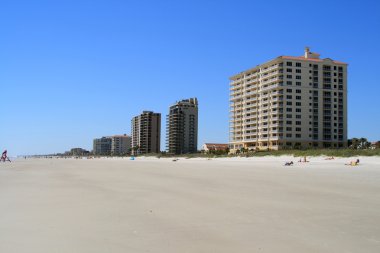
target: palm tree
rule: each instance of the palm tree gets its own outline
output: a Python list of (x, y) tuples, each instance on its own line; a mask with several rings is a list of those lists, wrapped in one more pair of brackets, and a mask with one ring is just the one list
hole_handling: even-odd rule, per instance
[(132, 154), (135, 155), (137, 154), (139, 149), (141, 148), (137, 145), (137, 146), (132, 147), (132, 152), (133, 150)]
[(348, 139), (348, 144), (349, 148), (356, 149), (357, 149), (360, 143), (358, 138), (353, 138), (349, 140)]

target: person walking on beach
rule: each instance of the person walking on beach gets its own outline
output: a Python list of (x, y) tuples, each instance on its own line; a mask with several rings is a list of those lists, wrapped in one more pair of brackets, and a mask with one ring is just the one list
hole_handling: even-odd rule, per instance
[(7, 161), (11, 162), (8, 156), (7, 155), (7, 150), (5, 150), (2, 154), (0, 161), (6, 162)]

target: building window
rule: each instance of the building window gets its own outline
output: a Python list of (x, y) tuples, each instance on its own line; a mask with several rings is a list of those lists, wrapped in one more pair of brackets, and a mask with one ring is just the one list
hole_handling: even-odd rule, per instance
[(296, 108), (296, 112), (301, 113), (301, 108)]
[(287, 101), (287, 103), (286, 104), (291, 106), (292, 104), (292, 102), (291, 101)]
[(301, 69), (296, 69), (296, 73), (301, 73)]
[(292, 79), (292, 75), (287, 75), (288, 80), (289, 79)]
[(331, 66), (325, 65), (323, 65), (323, 70), (331, 71), (329, 70), (331, 70)]
[(287, 85), (292, 85), (292, 81), (287, 81)]
[(296, 138), (301, 138), (301, 134), (296, 134)]
[(298, 76), (297, 74), (296, 79), (301, 79), (301, 76)]
[(292, 112), (292, 108), (286, 108), (287, 113), (288, 112)]
[(287, 62), (286, 65), (288, 66), (292, 66), (292, 62)]
[(301, 63), (297, 62), (296, 65), (296, 67), (301, 67)]
[(301, 96), (296, 96), (297, 101), (298, 100), (301, 100)]
[(286, 92), (291, 93), (292, 93), (292, 89), (286, 89)]
[(288, 68), (287, 69), (286, 71), (288, 72), (292, 72), (292, 69)]
[(301, 102), (296, 102), (296, 106), (301, 106)]
[(297, 87), (298, 86), (301, 86), (301, 82), (296, 82)]
[(296, 121), (296, 125), (301, 125), (301, 121)]

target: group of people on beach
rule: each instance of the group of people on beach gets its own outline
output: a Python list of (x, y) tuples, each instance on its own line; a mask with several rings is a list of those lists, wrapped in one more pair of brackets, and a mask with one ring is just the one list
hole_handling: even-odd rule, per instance
[(11, 162), (11, 161), (7, 155), (7, 150), (6, 150), (4, 151), (3, 151), (0, 161), (1, 163), (1, 161), (6, 162), (7, 161)]
[[(351, 161), (351, 162), (344, 164), (350, 166), (355, 166), (359, 165), (360, 160), (358, 159), (354, 160), (356, 161)], [(302, 159), (301, 157), (298, 162), (302, 163), (306, 163), (309, 162), (306, 157), (306, 156)], [(293, 161), (289, 161), (291, 162), (287, 162), (283, 165), (286, 166), (292, 166), (294, 164)], [(336, 159), (332, 156), (325, 159), (326, 160), (332, 160)]]

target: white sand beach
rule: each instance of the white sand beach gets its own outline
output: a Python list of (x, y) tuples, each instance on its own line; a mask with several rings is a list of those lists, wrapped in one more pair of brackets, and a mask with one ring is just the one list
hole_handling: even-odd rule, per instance
[[(37, 159), (17, 160), (11, 163), (0, 163), (0, 253), (51, 253), (60, 252), (64, 253), (173, 252), (292, 252), (380, 252), (380, 158), (360, 157), (360, 166), (347, 166), (343, 164), (355, 159), (343, 158), (327, 161), (322, 158), (310, 158), (310, 163), (297, 163), (298, 158), (284, 157), (266, 157), (262, 158), (185, 159), (181, 157), (176, 163), (170, 159), (138, 158), (134, 161), (119, 158), (82, 160), (70, 159)], [(295, 162), (294, 166), (284, 167), (284, 163), (291, 160)]]

